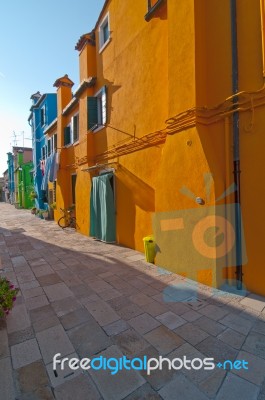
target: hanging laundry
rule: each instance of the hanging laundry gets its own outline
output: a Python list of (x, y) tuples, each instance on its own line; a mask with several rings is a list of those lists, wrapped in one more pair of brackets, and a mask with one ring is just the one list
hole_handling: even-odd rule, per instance
[(48, 183), (48, 181), (50, 169), (51, 164), (52, 156), (49, 156), (46, 161), (45, 168), (45, 172), (43, 177), (41, 186), (41, 190), (46, 190)]
[(45, 160), (41, 160), (40, 163), (40, 168), (42, 175), (43, 177), (45, 173)]
[(55, 167), (56, 157), (56, 153), (54, 153), (50, 156), (51, 158), (50, 168), (49, 175), (49, 182), (54, 182), (54, 175)]
[(60, 153), (57, 152), (56, 154), (54, 168), (54, 176), (53, 174), (54, 182), (57, 178), (57, 174), (59, 169), (60, 157)]

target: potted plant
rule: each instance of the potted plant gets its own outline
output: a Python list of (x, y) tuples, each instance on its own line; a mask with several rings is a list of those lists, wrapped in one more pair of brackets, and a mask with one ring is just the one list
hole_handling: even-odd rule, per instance
[(29, 196), (32, 201), (38, 197), (36, 192), (35, 191), (31, 191), (29, 195)]
[(0, 318), (3, 317), (7, 316), (12, 308), (13, 308), (13, 304), (16, 299), (16, 296), (19, 290), (19, 289), (14, 287), (14, 285), (12, 285), (8, 279), (4, 278), (0, 278)]
[(49, 208), (52, 210), (55, 210), (56, 208), (56, 202), (52, 202), (54, 203), (49, 204)]
[(42, 210), (42, 215), (44, 219), (48, 219), (49, 214), (48, 210)]
[(37, 208), (36, 207), (32, 207), (31, 212), (31, 214), (36, 215), (37, 211)]
[(36, 215), (37, 217), (41, 219), (43, 219), (42, 211), (44, 210), (38, 209), (37, 208)]

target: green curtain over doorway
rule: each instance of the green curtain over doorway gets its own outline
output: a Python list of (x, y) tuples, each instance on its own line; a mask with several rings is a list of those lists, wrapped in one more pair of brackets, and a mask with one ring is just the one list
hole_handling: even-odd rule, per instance
[(113, 173), (106, 173), (108, 174), (101, 175), (97, 177), (92, 178), (92, 183), (90, 199), (90, 236), (94, 237), (105, 242), (116, 242), (116, 234), (115, 211), (114, 200), (113, 183), (114, 177)]

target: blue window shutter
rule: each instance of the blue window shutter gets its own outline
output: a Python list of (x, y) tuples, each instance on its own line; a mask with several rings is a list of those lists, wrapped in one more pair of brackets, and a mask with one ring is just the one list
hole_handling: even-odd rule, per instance
[(68, 126), (64, 128), (64, 144), (65, 146), (69, 144), (70, 144), (71, 140), (70, 135), (70, 127)]
[(87, 126), (88, 130), (93, 130), (97, 128), (98, 126), (98, 98), (96, 97), (87, 97), (87, 112), (88, 124)]

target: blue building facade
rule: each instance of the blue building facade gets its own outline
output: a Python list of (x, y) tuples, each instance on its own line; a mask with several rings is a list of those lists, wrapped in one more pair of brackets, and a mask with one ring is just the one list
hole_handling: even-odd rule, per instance
[(14, 158), (12, 153), (10, 152), (8, 153), (7, 154), (8, 158), (7, 162), (8, 166), (8, 186), (9, 196), (9, 200), (12, 205), (15, 200), (14, 198), (15, 192), (14, 173)]
[(31, 96), (32, 101), (32, 105), (30, 109), (30, 114), (28, 121), (32, 129), (33, 147), (33, 157), (34, 169), (33, 173), (34, 181), (34, 191), (36, 195), (35, 202), (35, 207), (39, 209), (47, 209), (48, 206), (47, 191), (42, 189), (42, 183), (45, 166), (45, 161), (51, 150), (48, 145), (47, 139), (45, 137), (45, 129), (57, 118), (57, 94), (51, 93), (41, 95), (39, 91)]

